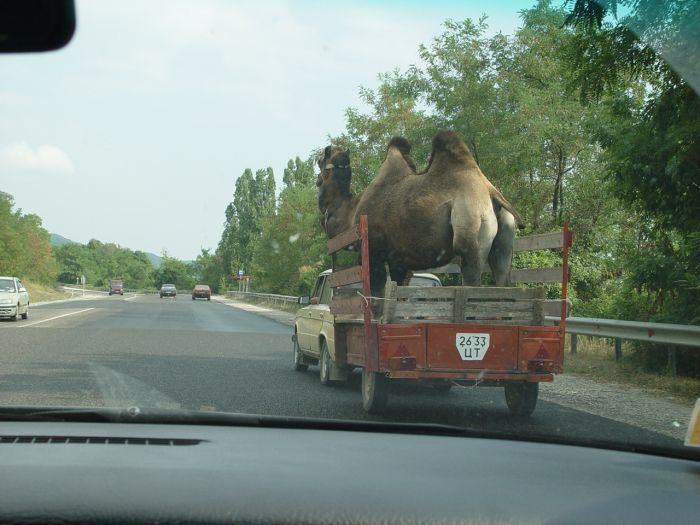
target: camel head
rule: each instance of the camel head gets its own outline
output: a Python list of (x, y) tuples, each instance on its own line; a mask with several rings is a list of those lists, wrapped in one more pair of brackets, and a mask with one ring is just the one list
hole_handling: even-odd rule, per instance
[(329, 238), (334, 236), (349, 228), (352, 214), (352, 200), (353, 196), (350, 189), (351, 175), (352, 175), (348, 151), (335, 146), (327, 146), (318, 161), (320, 172), (317, 179), (318, 195), (318, 204), (321, 215), (321, 223)]

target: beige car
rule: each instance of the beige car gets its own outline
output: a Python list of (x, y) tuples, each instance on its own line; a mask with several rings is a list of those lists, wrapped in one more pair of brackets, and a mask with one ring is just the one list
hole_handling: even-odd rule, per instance
[[(310, 298), (300, 297), (300, 304), (308, 303), (296, 312), (293, 340), (293, 359), (295, 371), (306, 371), (309, 365), (319, 365), (319, 373), (321, 384), (326, 385), (333, 381), (341, 381), (346, 379), (350, 370), (335, 365), (335, 355), (333, 318), (329, 306), (332, 296), (332, 290), (327, 280), (332, 270), (327, 270), (319, 274)], [(427, 273), (414, 273), (408, 285), (415, 286), (441, 286), (441, 282), (437, 276)]]

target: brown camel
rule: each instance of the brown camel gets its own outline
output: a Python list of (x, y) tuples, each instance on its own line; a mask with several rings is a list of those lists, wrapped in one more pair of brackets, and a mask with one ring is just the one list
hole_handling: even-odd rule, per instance
[(350, 191), (351, 174), (348, 153), (340, 149), (328, 147), (319, 163), (321, 173), (317, 183), (319, 187), (319, 207), (323, 216), (322, 222), (330, 238), (358, 222), (360, 214), (367, 214), (370, 226), (370, 242), (373, 294), (381, 293), (386, 277), (384, 262), (388, 264), (392, 280), (402, 284), (409, 272), (446, 264), (458, 254), (461, 258), (464, 285), (478, 285), (487, 259), (498, 286), (508, 282), (517, 212), (481, 172), (465, 144), (452, 131), (443, 131), (436, 135), (428, 168), (419, 175), (410, 156), (410, 144), (399, 136), (390, 142), (385, 159), (378, 173), (361, 196), (353, 196)]

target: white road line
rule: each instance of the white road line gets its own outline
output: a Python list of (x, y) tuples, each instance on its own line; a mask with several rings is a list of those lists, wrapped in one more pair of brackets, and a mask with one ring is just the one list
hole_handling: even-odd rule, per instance
[(139, 296), (136, 295), (123, 299), (125, 301), (130, 301), (135, 299)]
[(15, 327), (18, 328), (23, 328), (33, 326), (38, 324), (43, 323), (57, 319), (81, 313), (95, 309), (94, 307), (90, 307), (85, 309), (56, 316), (46, 319), (26, 324), (21, 324)]

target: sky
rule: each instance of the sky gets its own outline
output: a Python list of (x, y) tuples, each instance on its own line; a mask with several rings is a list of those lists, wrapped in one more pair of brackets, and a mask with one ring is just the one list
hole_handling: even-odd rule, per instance
[(305, 157), (344, 129), (344, 113), (347, 107), (362, 107), (358, 95), (359, 86), (376, 87), (377, 74), (418, 63), (418, 46), (441, 34), (444, 19), (477, 18), (486, 12), (493, 32), (512, 33), (519, 22), (518, 12), (533, 2), (510, 0), (488, 2), (440, 1), (369, 2), (176, 0), (174, 1), (77, 1), (78, 26), (73, 40), (63, 51), (0, 56), (0, 190), (11, 194), (23, 212), (39, 214), (49, 231), (83, 243), (93, 238), (135, 249), (193, 260), (202, 248), (215, 248), (220, 238), (226, 205), (231, 201), (236, 178), (246, 169), (273, 168), (279, 185), (288, 158)]

